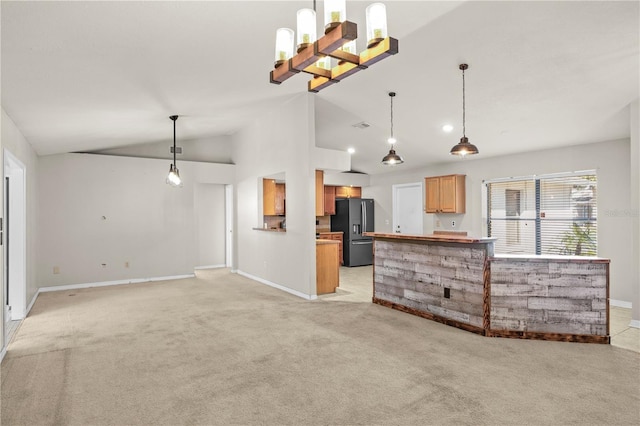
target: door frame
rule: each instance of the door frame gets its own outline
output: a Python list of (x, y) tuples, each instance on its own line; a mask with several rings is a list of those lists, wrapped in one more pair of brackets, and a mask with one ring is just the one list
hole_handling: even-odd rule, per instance
[(228, 183), (225, 187), (225, 248), (226, 252), (225, 257), (225, 266), (228, 268), (233, 268), (233, 213), (234, 209), (233, 202), (234, 199), (233, 194), (233, 185)]
[[(10, 192), (3, 191), (3, 208), (5, 240), (3, 246), (3, 256), (5, 272), (3, 274), (3, 291), (6, 298), (9, 289), (9, 297), (4, 301), (11, 306), (11, 318), (5, 318), (5, 321), (25, 319), (26, 311), (26, 281), (27, 269), (26, 206), (26, 176), (27, 172), (26, 167), (18, 158), (5, 148), (3, 152), (3, 186), (9, 176)], [(10, 208), (11, 213), (7, 215), (7, 208)], [(11, 197), (8, 203), (6, 197)]]
[(392, 231), (390, 232), (395, 232), (398, 226), (398, 220), (399, 216), (398, 207), (399, 209), (398, 200), (398, 191), (401, 189), (413, 187), (418, 187), (420, 190), (421, 195), (422, 193), (420, 204), (420, 210), (424, 211), (424, 199), (423, 201), (424, 194), (423, 185), (421, 181), (416, 182), (401, 184), (396, 184), (392, 185), (392, 209), (393, 213), (392, 220)]

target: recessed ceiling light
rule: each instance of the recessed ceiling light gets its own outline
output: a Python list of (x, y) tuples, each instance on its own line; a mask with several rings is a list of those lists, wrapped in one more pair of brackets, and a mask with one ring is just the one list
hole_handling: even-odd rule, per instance
[(442, 126), (442, 130), (447, 133), (448, 133), (452, 132), (453, 128), (454, 127), (450, 124), (446, 124)]
[(359, 129), (363, 129), (367, 128), (371, 126), (370, 124), (364, 121), (352, 125), (352, 127), (359, 128)]
[(355, 153), (355, 149), (351, 147), (347, 149), (347, 151), (349, 154), (353, 154)]

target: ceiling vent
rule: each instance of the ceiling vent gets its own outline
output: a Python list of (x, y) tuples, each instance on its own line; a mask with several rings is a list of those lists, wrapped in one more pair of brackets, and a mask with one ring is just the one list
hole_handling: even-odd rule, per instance
[[(175, 154), (182, 154), (182, 147), (175, 147)], [(170, 153), (174, 154), (174, 147), (170, 147)]]
[(370, 124), (364, 121), (362, 121), (362, 122), (354, 124), (351, 126), (353, 127), (361, 129), (365, 129), (371, 126)]

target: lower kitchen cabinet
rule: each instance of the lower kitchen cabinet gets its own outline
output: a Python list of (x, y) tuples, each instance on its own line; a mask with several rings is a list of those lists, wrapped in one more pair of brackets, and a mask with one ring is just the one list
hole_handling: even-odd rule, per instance
[(344, 264), (343, 257), (343, 233), (341, 232), (322, 232), (318, 234), (320, 239), (339, 241), (339, 264), (342, 265)]
[(334, 293), (339, 285), (339, 268), (338, 255), (339, 251), (337, 242), (332, 240), (323, 240), (321, 239), (316, 241), (316, 290), (318, 295), (330, 293)]

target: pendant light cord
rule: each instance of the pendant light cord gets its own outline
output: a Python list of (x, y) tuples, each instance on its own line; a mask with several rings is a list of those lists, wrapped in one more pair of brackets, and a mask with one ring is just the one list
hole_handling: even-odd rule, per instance
[(179, 116), (177, 115), (173, 115), (169, 117), (173, 122), (173, 166), (176, 167), (176, 120), (177, 120)]
[(391, 130), (391, 138), (395, 137), (394, 136), (393, 127), (393, 98), (395, 94), (395, 93), (391, 94), (390, 93), (391, 105), (391, 115), (390, 113), (391, 124), (390, 128)]
[(465, 100), (465, 69), (463, 66), (462, 71), (463, 93), (463, 137), (466, 137), (466, 131), (465, 120), (466, 112), (465, 114), (466, 109)]

